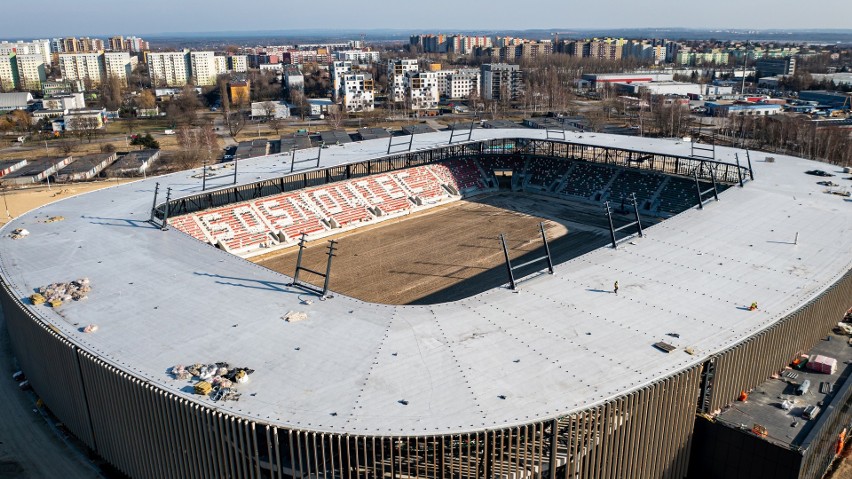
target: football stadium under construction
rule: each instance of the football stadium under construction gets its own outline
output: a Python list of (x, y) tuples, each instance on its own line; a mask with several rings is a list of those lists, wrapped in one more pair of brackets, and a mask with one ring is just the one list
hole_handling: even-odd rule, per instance
[[(479, 129), (376, 139), (239, 160), (223, 168), (179, 172), (72, 197), (34, 210), (5, 225), (0, 240), (1, 300), (16, 359), (45, 406), (87, 447), (129, 477), (336, 478), (702, 478), (689, 464), (703, 453), (694, 447), (697, 421), (709, 421), (823, 340), (852, 304), (852, 203), (804, 172), (826, 166), (799, 158), (719, 147), (703, 149), (688, 141), (523, 129)], [(416, 226), (420, 212), (497, 193), (540, 197), (590, 212), (600, 243), (554, 262), (546, 225), (533, 232), (526, 256), (513, 254), (513, 230), (485, 240), (506, 256), (494, 268), (505, 279), (474, 294), (448, 302), (389, 304), (366, 301), (335, 291), (335, 260), (360, 252), (347, 249), (344, 234), (406, 218)], [(848, 407), (825, 408), (806, 445), (792, 451), (788, 477), (819, 478), (837, 454), (836, 442), (852, 418)], [(293, 274), (278, 273), (251, 261), (278, 252), (300, 252)], [(407, 245), (443, 255), (443, 239), (428, 229)], [(322, 261), (300, 255), (307, 241), (323, 245)], [(592, 228), (573, 216), (568, 230)], [(375, 282), (383, 289), (406, 286)]]

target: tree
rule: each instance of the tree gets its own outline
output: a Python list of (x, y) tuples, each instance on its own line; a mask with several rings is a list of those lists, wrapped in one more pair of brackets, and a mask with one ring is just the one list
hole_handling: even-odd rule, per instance
[(241, 110), (236, 111), (232, 111), (226, 114), (224, 119), (229, 132), (232, 139), (236, 139), (237, 134), (243, 129), (246, 123), (245, 113)]
[(116, 147), (111, 143), (105, 143), (100, 146), (100, 151), (103, 153), (112, 153), (116, 151)]
[(76, 116), (66, 121), (66, 130), (78, 137), (81, 143), (85, 137), (91, 144), (92, 139), (99, 131), (102, 126), (100, 119), (90, 115), (86, 116)]
[(186, 169), (198, 166), (199, 164), (212, 162), (213, 158), (213, 152), (218, 150), (217, 136), (214, 131), (211, 124), (208, 123), (196, 128), (192, 128), (186, 125), (182, 126), (177, 132), (177, 141), (180, 148), (174, 157), (176, 161), (176, 165), (181, 169)]
[(274, 130), (276, 134), (277, 136), (284, 125), (284, 121), (280, 118), (274, 117), (270, 119), (269, 119), (267, 123), (270, 129)]
[(265, 119), (268, 121), (275, 117), (277, 112), (277, 106), (275, 102), (271, 101), (266, 101), (261, 103), (261, 107), (263, 111)]
[(99, 101), (101, 106), (109, 110), (119, 110), (123, 104), (123, 94), (126, 87), (118, 77), (112, 76), (106, 81), (102, 82), (100, 89), (100, 96)]
[(139, 109), (153, 109), (156, 105), (156, 98), (154, 94), (151, 90), (146, 89), (136, 96), (134, 100), (134, 105)]
[(29, 133), (32, 129), (32, 115), (26, 111), (22, 110), (14, 110), (10, 115), (11, 121), (14, 125), (15, 130), (21, 133)]
[(334, 130), (339, 129), (342, 123), (345, 118), (346, 112), (341, 106), (332, 104), (328, 106), (327, 112), (325, 117), (326, 121), (330, 128)]
[(61, 152), (63, 156), (69, 156), (74, 150), (76, 146), (73, 142), (69, 141), (62, 141), (55, 143), (55, 147)]
[(159, 142), (154, 139), (150, 133), (145, 134), (147, 135), (141, 136), (137, 136), (132, 139), (130, 144), (136, 146), (142, 146), (149, 149), (159, 149), (160, 147)]

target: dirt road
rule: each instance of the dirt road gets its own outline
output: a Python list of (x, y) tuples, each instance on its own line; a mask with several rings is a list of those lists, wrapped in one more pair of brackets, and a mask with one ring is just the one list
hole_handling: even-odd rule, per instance
[(69, 447), (47, 423), (40, 413), (35, 410), (31, 395), (20, 391), (11, 377), (14, 370), (11, 355), (10, 342), (4, 318), (0, 309), (0, 402), (3, 406), (0, 416), (0, 479), (35, 479), (60, 477), (64, 479), (89, 479), (102, 477), (92, 464), (79, 451)]

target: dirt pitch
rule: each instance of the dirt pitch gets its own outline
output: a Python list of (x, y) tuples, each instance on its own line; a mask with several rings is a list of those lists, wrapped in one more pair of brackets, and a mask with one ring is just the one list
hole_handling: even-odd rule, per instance
[[(339, 251), (333, 262), (330, 290), (366, 301), (390, 304), (431, 304), (458, 300), (508, 283), (503, 253), (499, 240), (499, 233), (506, 233), (511, 259), (518, 264), (544, 254), (538, 223), (544, 222), (554, 262), (558, 264), (607, 244), (610, 240), (608, 228), (600, 207), (562, 201), (545, 197), (506, 192), (477, 197), (338, 235)], [(298, 249), (292, 249), (255, 258), (253, 262), (288, 275), (293, 275)], [(325, 269), (327, 238), (310, 244), (304, 253), (303, 266), (320, 271)], [(544, 262), (520, 270), (518, 277), (546, 268)], [(301, 278), (320, 286), (322, 278), (305, 276)], [(617, 218), (620, 225), (629, 219)]]

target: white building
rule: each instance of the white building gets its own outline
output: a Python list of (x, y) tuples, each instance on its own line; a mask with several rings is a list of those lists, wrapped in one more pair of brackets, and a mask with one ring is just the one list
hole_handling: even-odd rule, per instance
[(389, 101), (400, 102), (406, 100), (406, 74), (409, 72), (416, 72), (418, 69), (418, 61), (415, 59), (396, 59), (388, 61), (388, 77)]
[(228, 57), (229, 63), (229, 69), (234, 72), (240, 73), (243, 72), (247, 72), (248, 66), (248, 60), (247, 55), (233, 55)]
[(343, 104), (347, 112), (374, 111), (374, 87), (372, 74), (366, 73), (350, 73), (343, 76), (342, 81)]
[(40, 90), (44, 81), (46, 81), (46, 75), (45, 66), (42, 54), (25, 54), (23, 55), (16, 55), (19, 80), (19, 88), (27, 90)]
[(46, 110), (70, 110), (83, 109), (86, 107), (83, 93), (74, 93), (70, 94), (60, 95), (42, 99), (42, 108)]
[(334, 61), (329, 69), (332, 87), (334, 101), (339, 101), (340, 96), (343, 94), (343, 77), (352, 72), (352, 61)]
[(381, 54), (377, 51), (346, 50), (335, 51), (335, 58), (339, 61), (345, 61), (357, 64), (368, 64), (381, 62)]
[(98, 53), (64, 53), (59, 55), (59, 63), (60, 73), (63, 79), (68, 80), (82, 80), (86, 84), (92, 86), (100, 85), (103, 79), (103, 73), (102, 56)]
[(195, 85), (200, 86), (204, 86), (215, 85), (217, 76), (214, 55), (214, 51), (194, 51), (190, 53), (190, 62), (191, 76)]
[(190, 80), (191, 67), (188, 49), (181, 52), (148, 53), (148, 61), (149, 73), (153, 87), (164, 86), (178, 87), (186, 85)]
[(268, 101), (264, 102), (251, 102), (251, 115), (253, 119), (260, 119), (269, 117), (270, 112), (275, 119), (285, 119), (290, 117), (290, 105), (282, 101)]
[(5, 41), (0, 42), (0, 56), (5, 57), (12, 53), (23, 55), (28, 55), (37, 54), (42, 56), (42, 60), (45, 65), (51, 65), (52, 60), (51, 53), (51, 40), (42, 39), (29, 42), (20, 41), (14, 42)]
[(406, 87), (406, 95), (412, 110), (416, 110), (433, 109), (438, 107), (440, 96), (438, 85), (438, 76), (436, 72), (415, 72), (407, 72), (405, 79)]
[(214, 57), (216, 74), (219, 75), (227, 73), (228, 67), (228, 58), (224, 56), (218, 55)]
[(107, 52), (103, 54), (104, 71), (106, 79), (115, 78), (121, 80), (122, 84), (126, 85), (134, 67), (132, 60), (136, 57), (131, 57), (129, 52)]
[(437, 76), (439, 93), (442, 97), (450, 99), (458, 99), (467, 98), (473, 94), (478, 94), (480, 85), (480, 71), (477, 69), (456, 69), (452, 70), (440, 70), (435, 72)]

